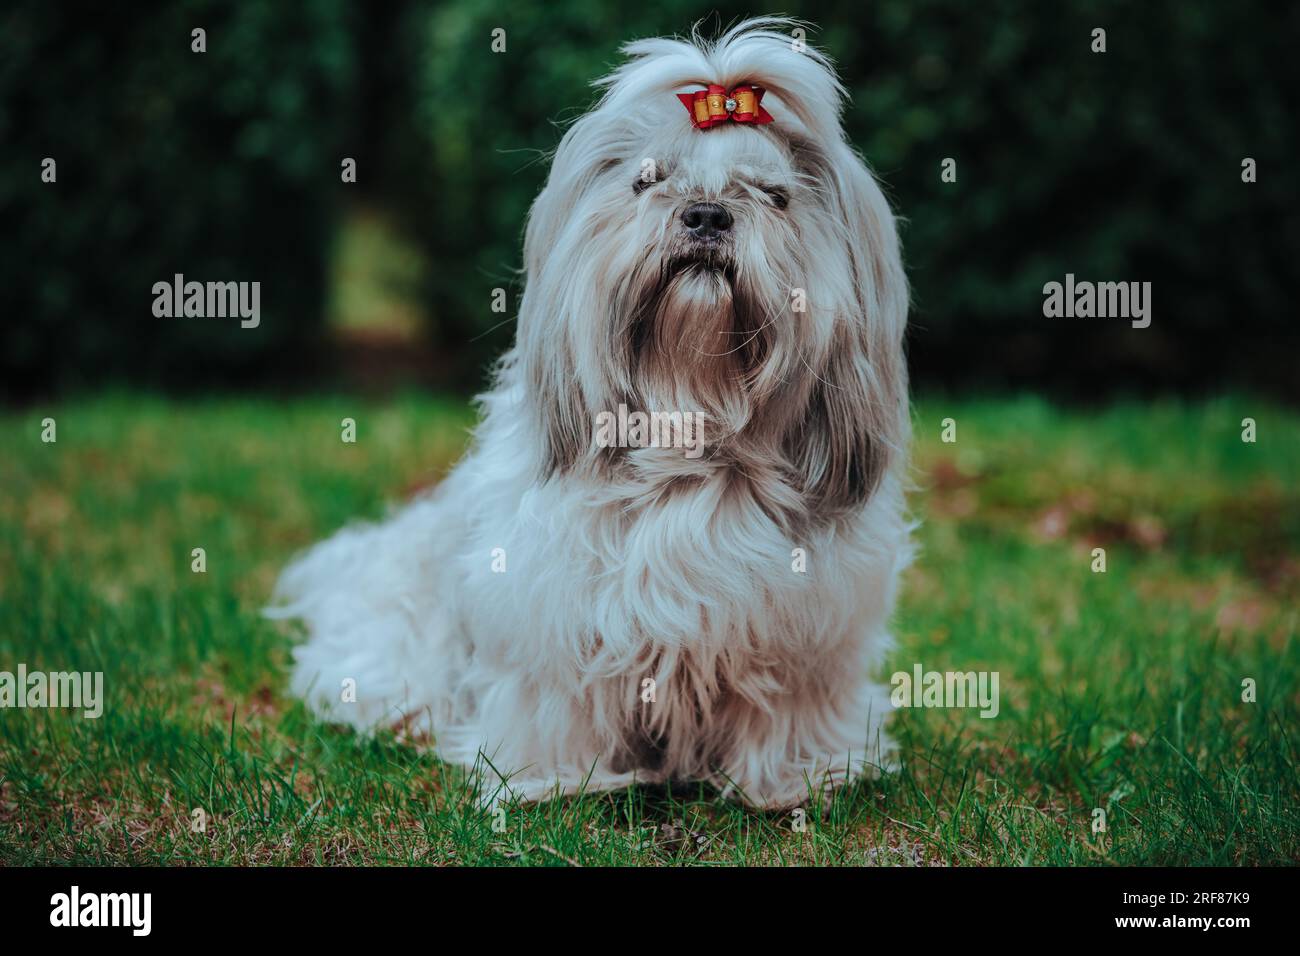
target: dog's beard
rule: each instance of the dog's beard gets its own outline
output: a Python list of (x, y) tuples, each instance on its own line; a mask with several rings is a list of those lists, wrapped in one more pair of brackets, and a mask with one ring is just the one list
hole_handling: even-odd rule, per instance
[(753, 403), (749, 385), (764, 354), (765, 311), (734, 261), (719, 252), (706, 251), (696, 254), (667, 256), (653, 281), (647, 283), (636, 306), (629, 345), (636, 396), (646, 408), (700, 412), (705, 415), (707, 440), (711, 442), (740, 432), (752, 415)]
[(727, 276), (719, 269), (700, 261), (669, 261), (661, 281), (639, 309), (632, 346), (637, 378), (647, 400), (675, 404), (691, 396), (704, 400), (720, 391), (720, 384), (734, 378), (737, 369), (734, 355), (729, 354), (737, 323), (733, 289)]

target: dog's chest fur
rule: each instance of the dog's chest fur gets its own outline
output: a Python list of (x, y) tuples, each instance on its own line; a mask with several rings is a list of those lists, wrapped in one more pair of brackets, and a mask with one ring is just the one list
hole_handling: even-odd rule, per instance
[(574, 704), (588, 712), (619, 755), (614, 761), (639, 767), (696, 766), (710, 758), (698, 745), (721, 711), (762, 704), (796, 691), (823, 634), (845, 618), (806, 567), (810, 542), (793, 542), (755, 502), (724, 476), (637, 499), (600, 501), (589, 487), (561, 482), (527, 488), (509, 510), (485, 501), (473, 554), (505, 548), (505, 578), (474, 563), (465, 582), (469, 605), (485, 610), (468, 623), (480, 661), (509, 672), (526, 665), (533, 680), (571, 689)]

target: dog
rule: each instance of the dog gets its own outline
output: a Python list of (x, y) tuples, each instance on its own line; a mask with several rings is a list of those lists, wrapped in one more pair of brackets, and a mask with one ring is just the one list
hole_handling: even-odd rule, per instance
[[(716, 40), (644, 39), (625, 45), (626, 62), (602, 81), (603, 97), (565, 132), (527, 221), (524, 248), (526, 278), (514, 345), (497, 366), (470, 449), (441, 485), (381, 523), (346, 528), (298, 558), (280, 577), (274, 615), (304, 620), (309, 637), (296, 651), (291, 687), (324, 717), (366, 730), (403, 720), (432, 735), (441, 759), (480, 772), (480, 791), (525, 801), (646, 784), (705, 782), (757, 808), (786, 809), (894, 765), (896, 750), (885, 732), (890, 696), (870, 678), (890, 646), (888, 625), (901, 571), (912, 555), (905, 491), (910, 424), (904, 347), (908, 292), (894, 216), (881, 190), (839, 126), (846, 95), (826, 57), (789, 34), (795, 22), (765, 17), (739, 24)], [(598, 440), (596, 421), (623, 408), (625, 422)], [(655, 441), (639, 424), (662, 415)]]

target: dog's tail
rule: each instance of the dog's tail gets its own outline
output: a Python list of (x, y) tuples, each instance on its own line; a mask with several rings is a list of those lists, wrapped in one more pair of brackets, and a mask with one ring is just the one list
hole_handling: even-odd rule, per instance
[(274, 619), (299, 619), (306, 625), (307, 641), (295, 648), (291, 690), (323, 718), (367, 730), (405, 721), (424, 731), (434, 731), (451, 706), (450, 688), (459, 655), (450, 640), (453, 588), (439, 586), (447, 572), (438, 541), (445, 540), (447, 512), (434, 497), (413, 502), (385, 523), (349, 526), (300, 555), (281, 575), (266, 615)]

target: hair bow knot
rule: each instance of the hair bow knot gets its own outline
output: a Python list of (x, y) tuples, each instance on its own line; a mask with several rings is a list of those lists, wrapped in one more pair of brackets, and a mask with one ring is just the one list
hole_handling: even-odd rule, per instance
[(760, 104), (765, 91), (762, 87), (751, 85), (740, 85), (729, 91), (720, 85), (712, 84), (705, 89), (676, 95), (690, 113), (692, 125), (698, 129), (705, 129), (718, 124), (728, 122), (763, 124), (772, 122), (773, 118)]

